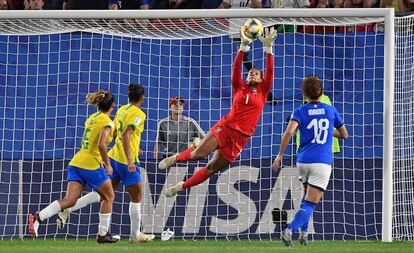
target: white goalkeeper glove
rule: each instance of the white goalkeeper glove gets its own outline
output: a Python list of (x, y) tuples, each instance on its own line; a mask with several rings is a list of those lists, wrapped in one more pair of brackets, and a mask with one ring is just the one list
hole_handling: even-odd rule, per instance
[(274, 28), (274, 27), (269, 28), (271, 29), (267, 28), (265, 30), (265, 37), (260, 35), (259, 40), (264, 44), (266, 53), (274, 54), (273, 53), (273, 44), (277, 36), (277, 32)]
[(241, 51), (248, 52), (250, 50), (250, 46), (248, 45), (253, 41), (247, 37), (246, 36), (243, 31), (243, 28), (241, 28), (240, 32), (241, 42), (239, 50)]
[(195, 149), (198, 145), (199, 147), (200, 141), (201, 143), (201, 138), (198, 137), (194, 138), (193, 142), (189, 145), (189, 148), (191, 148), (191, 147)]

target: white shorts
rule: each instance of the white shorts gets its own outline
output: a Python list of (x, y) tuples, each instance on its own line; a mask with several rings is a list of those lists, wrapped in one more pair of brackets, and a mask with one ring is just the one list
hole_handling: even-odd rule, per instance
[(303, 182), (301, 183), (306, 183), (319, 189), (325, 191), (328, 185), (332, 169), (331, 165), (326, 164), (322, 163), (311, 163), (309, 164), (297, 163), (297, 168), (299, 169), (299, 173), (300, 177), (298, 178)]

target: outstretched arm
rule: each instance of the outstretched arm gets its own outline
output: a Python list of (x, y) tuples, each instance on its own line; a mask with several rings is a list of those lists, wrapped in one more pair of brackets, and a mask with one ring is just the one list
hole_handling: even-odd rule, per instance
[(245, 53), (244, 51), (239, 50), (236, 55), (233, 65), (232, 76), (232, 83), (233, 91), (236, 90), (243, 85), (242, 68), (243, 60)]
[(266, 69), (265, 71), (263, 85), (264, 83), (264, 88), (266, 91), (270, 90), (271, 87), (273, 83), (274, 75), (274, 55), (271, 53), (266, 53)]
[(233, 93), (243, 85), (242, 69), (243, 59), (246, 54), (250, 49), (250, 48), (249, 44), (253, 41), (252, 40), (246, 37), (243, 32), (243, 28), (241, 28), (240, 33), (241, 38), (241, 42), (239, 50), (236, 55), (233, 66), (232, 79), (232, 81)]
[(265, 47), (266, 57), (266, 67), (264, 79), (263, 83), (264, 85), (264, 89), (268, 91), (273, 83), (274, 73), (274, 62), (273, 49), (273, 45), (277, 35), (277, 33), (273, 26), (270, 29), (266, 28), (265, 33), (265, 37), (262, 36), (258, 38), (262, 41), (262, 42)]

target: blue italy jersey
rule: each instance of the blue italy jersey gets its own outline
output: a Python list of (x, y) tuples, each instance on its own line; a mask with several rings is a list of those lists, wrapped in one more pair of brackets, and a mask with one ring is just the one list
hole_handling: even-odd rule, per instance
[(308, 103), (294, 110), (294, 111), (290, 119), (298, 122), (301, 135), (300, 136), (300, 144), (297, 155), (297, 163), (323, 163), (331, 165), (333, 160), (332, 146), (333, 136), (333, 129), (341, 127), (343, 124), (343, 120), (334, 106), (328, 105), (324, 103)]

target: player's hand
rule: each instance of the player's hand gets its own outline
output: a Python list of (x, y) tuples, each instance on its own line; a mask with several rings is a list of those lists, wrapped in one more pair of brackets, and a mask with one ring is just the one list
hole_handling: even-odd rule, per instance
[(141, 149), (139, 149), (139, 156), (143, 155), (144, 153), (145, 152)]
[(281, 165), (282, 157), (278, 155), (275, 159), (272, 166), (272, 170), (276, 172), (280, 167)]
[(128, 161), (128, 171), (132, 173), (136, 172), (136, 168), (135, 164), (131, 161)]
[(110, 164), (109, 165), (105, 165), (105, 168), (108, 176), (112, 176), (113, 172), (113, 169)]
[(259, 39), (263, 44), (267, 53), (273, 53), (273, 44), (276, 39), (277, 35), (277, 31), (273, 28), (275, 27), (271, 27), (270, 29), (268, 28), (265, 29), (264, 37), (263, 35), (259, 37)]
[(250, 50), (250, 46), (248, 45), (253, 41), (247, 37), (246, 36), (243, 31), (243, 26), (240, 31), (241, 42), (240, 49), (242, 51), (246, 52)]

